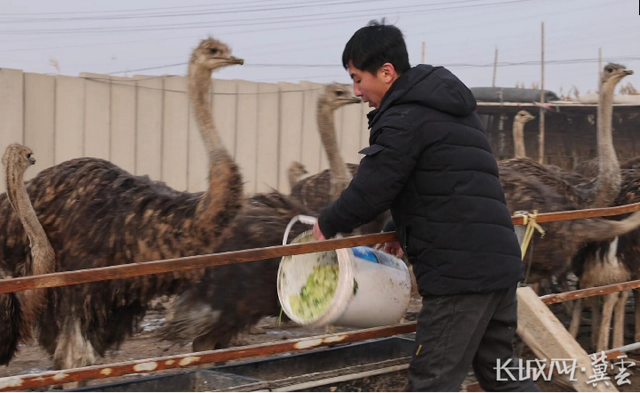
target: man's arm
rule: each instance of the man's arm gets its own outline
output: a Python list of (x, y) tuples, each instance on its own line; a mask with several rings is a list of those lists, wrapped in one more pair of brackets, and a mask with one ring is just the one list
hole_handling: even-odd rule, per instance
[(393, 201), (405, 185), (415, 166), (419, 151), (419, 147), (415, 141), (415, 136), (408, 122), (398, 114), (394, 119), (387, 120), (394, 125), (384, 127), (374, 144), (362, 151), (367, 155), (361, 160), (357, 174), (338, 199), (324, 209), (318, 220), (319, 229), (326, 238), (334, 237), (337, 232), (350, 232), (355, 228), (371, 221), (381, 213), (389, 209)]

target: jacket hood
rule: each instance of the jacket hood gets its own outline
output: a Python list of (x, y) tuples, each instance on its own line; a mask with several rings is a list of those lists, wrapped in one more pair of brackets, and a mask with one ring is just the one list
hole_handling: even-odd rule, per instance
[(422, 64), (412, 68), (398, 78), (384, 96), (379, 109), (371, 112), (371, 123), (375, 122), (377, 115), (392, 106), (409, 103), (417, 104), (457, 116), (465, 116), (471, 114), (476, 108), (476, 101), (469, 88), (446, 68)]

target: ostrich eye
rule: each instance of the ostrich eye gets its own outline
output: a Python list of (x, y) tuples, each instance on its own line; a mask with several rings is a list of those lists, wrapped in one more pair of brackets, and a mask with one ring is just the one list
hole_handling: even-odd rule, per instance
[(342, 96), (344, 94), (343, 91), (337, 91), (336, 94), (338, 96)]
[(210, 48), (209, 50), (211, 54), (215, 55), (216, 54), (219, 52), (217, 48)]

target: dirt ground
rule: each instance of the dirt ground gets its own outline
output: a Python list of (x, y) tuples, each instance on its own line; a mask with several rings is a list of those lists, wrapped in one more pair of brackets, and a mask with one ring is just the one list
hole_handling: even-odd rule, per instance
[[(179, 346), (168, 341), (158, 340), (154, 334), (165, 322), (167, 302), (158, 302), (154, 308), (150, 310), (140, 326), (140, 330), (117, 350), (109, 352), (106, 357), (98, 359), (98, 364), (103, 364), (174, 355), (185, 354), (191, 351), (191, 345)], [(313, 336), (327, 333), (323, 328), (316, 329), (298, 326), (291, 322), (278, 325), (275, 317), (264, 318), (253, 331), (241, 334), (235, 345), (247, 345)], [(0, 368), (0, 377), (37, 373), (51, 371), (49, 356), (35, 344), (21, 346), (18, 355), (9, 366)], [(402, 391), (406, 382), (406, 370), (381, 376), (375, 376), (356, 381), (346, 382), (319, 389), (335, 391)], [(629, 359), (636, 361), (638, 369), (629, 368), (631, 385), (618, 386), (619, 391), (638, 391), (640, 387), (640, 354), (628, 353)], [(589, 312), (585, 312), (578, 340), (589, 353), (593, 352), (589, 342), (590, 340)], [(625, 343), (632, 343), (634, 334), (633, 304), (629, 304), (627, 312), (625, 338)], [(133, 379), (152, 374), (138, 374), (93, 381), (89, 381), (88, 386)], [(534, 354), (516, 338), (515, 347), (517, 356), (526, 359), (535, 359)], [(571, 391), (565, 387), (554, 382), (538, 381), (538, 386), (544, 391)], [(420, 299), (413, 298), (405, 318), (407, 321), (414, 320), (421, 306)], [(571, 319), (562, 305), (552, 305), (551, 309), (567, 327)], [(464, 382), (464, 386), (477, 382), (472, 371)], [(168, 370), (153, 374), (173, 373), (178, 370)], [(41, 391), (60, 389), (59, 387), (37, 389)], [(343, 328), (334, 328), (337, 332), (351, 330)], [(611, 375), (611, 382), (615, 384), (614, 371)]]
[[(158, 302), (146, 315), (140, 326), (140, 330), (129, 339), (117, 350), (111, 351), (103, 358), (99, 358), (97, 364), (105, 364), (157, 357), (185, 354), (192, 352), (191, 345), (177, 345), (169, 341), (156, 339), (155, 332), (164, 325), (167, 308), (171, 302)], [(278, 325), (277, 318), (272, 317), (262, 319), (256, 329), (240, 334), (234, 345), (248, 345), (307, 337), (328, 334), (324, 328), (310, 328), (297, 325), (289, 321)], [(30, 345), (21, 345), (17, 356), (8, 366), (0, 367), (0, 377), (40, 373), (53, 370), (47, 353), (34, 343)], [(139, 378), (143, 376), (149, 376), (153, 374), (137, 374), (132, 375), (89, 381), (89, 386)], [(412, 299), (407, 314), (407, 320), (411, 320), (420, 308), (420, 299)], [(174, 370), (152, 373), (156, 375), (179, 372), (187, 369)], [(354, 330), (345, 328), (335, 327), (334, 332)], [(43, 388), (35, 391), (55, 390), (56, 388)]]

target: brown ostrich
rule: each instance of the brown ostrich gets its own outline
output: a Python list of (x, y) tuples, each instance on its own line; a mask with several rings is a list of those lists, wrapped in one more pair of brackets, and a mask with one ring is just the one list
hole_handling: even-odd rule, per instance
[[(577, 209), (589, 206), (608, 206), (615, 200), (610, 198), (613, 191), (617, 194), (620, 188), (619, 175), (620, 171), (611, 139), (611, 108), (605, 97), (612, 95), (616, 84), (630, 72), (623, 67), (608, 64), (602, 77), (603, 85), (601, 92), (604, 97), (599, 108), (600, 118), (598, 131), (599, 157), (600, 166), (608, 176), (600, 176), (592, 181), (578, 186), (573, 185), (559, 174), (556, 169), (536, 163), (527, 159), (514, 159), (499, 162), (501, 182), (505, 193), (509, 209), (512, 213), (519, 210), (546, 212)], [(529, 275), (528, 281), (533, 282), (564, 274), (571, 267), (571, 260), (583, 243), (588, 242), (587, 238), (611, 239), (613, 235), (606, 235), (606, 228), (611, 221), (603, 220), (581, 220), (545, 224), (541, 226), (549, 233), (543, 238), (536, 234), (525, 257), (525, 266)], [(612, 178), (607, 180), (602, 177)]]
[(640, 169), (640, 157), (636, 157), (629, 159), (621, 163), (621, 169), (625, 169), (636, 170)]
[[(501, 162), (514, 169), (525, 170), (542, 176), (544, 183), (553, 186), (558, 185), (557, 179), (545, 179), (550, 176), (563, 179), (561, 185), (563, 189), (572, 190), (566, 185), (567, 181), (571, 185), (575, 186), (585, 183), (589, 180), (578, 174), (570, 172), (566, 172), (560, 168), (554, 165), (536, 165), (535, 161), (527, 159), (524, 135), (524, 124), (536, 118), (525, 110), (520, 110), (514, 117), (512, 129), (512, 134), (514, 145), (514, 159), (526, 159), (524, 160), (506, 160)], [(598, 165), (597, 159), (595, 164)]]
[[(239, 332), (253, 325), (262, 317), (276, 315), (280, 312), (276, 291), (277, 273), (280, 257), (255, 263), (224, 266), (225, 274), (221, 274), (220, 267), (211, 269), (197, 287), (178, 297), (173, 306), (173, 316), (160, 333), (163, 338), (178, 342), (187, 342), (193, 339), (193, 350), (199, 351), (226, 347)], [(264, 195), (259, 194), (248, 199), (246, 210), (239, 214), (227, 233), (224, 244), (219, 252), (279, 245), (288, 223), (296, 215), (317, 213), (346, 187), (351, 178), (338, 150), (333, 119), (334, 111), (342, 106), (360, 101), (343, 86), (336, 84), (327, 85), (318, 102), (318, 124), (324, 146), (327, 151), (331, 169), (298, 182), (292, 184), (293, 196), (285, 196), (275, 192)], [(295, 162), (288, 169), (291, 184), (307, 171), (302, 164)], [(225, 277), (235, 277), (242, 278), (230, 288)], [(290, 237), (300, 233), (304, 228), (298, 224)], [(349, 164), (348, 168), (355, 174), (359, 166)], [(322, 190), (321, 183), (327, 189)]]
[(524, 138), (524, 125), (531, 120), (535, 119), (535, 117), (525, 110), (521, 110), (515, 115), (512, 129), (514, 145), (514, 158), (527, 158), (526, 154)]
[[(634, 246), (634, 239), (638, 238), (637, 230), (620, 238), (611, 235), (610, 241), (587, 245), (575, 259), (573, 265), (579, 280), (579, 287), (584, 288), (611, 284), (627, 281), (638, 274), (638, 264), (636, 260), (640, 254)], [(624, 309), (628, 295), (627, 291), (605, 295), (601, 313), (598, 296), (584, 301), (577, 301), (577, 306), (574, 311), (570, 328), (570, 332), (576, 337), (579, 328), (583, 304), (588, 302), (592, 310), (592, 345), (599, 350), (606, 350), (609, 345), (609, 332), (614, 311), (615, 315), (613, 341), (614, 347), (622, 346), (624, 342)], [(622, 66), (608, 64), (602, 75), (599, 100), (598, 129), (611, 127), (612, 121), (613, 99), (613, 90), (618, 82), (625, 76), (634, 73)], [(638, 178), (640, 174), (637, 170), (631, 170), (623, 169), (622, 190), (613, 203), (617, 205), (637, 202)], [(585, 164), (579, 170), (595, 172), (601, 178), (602, 168), (598, 166), (595, 170), (593, 165)], [(633, 167), (637, 161), (633, 159), (623, 163), (622, 167)], [(615, 75), (616, 71), (622, 72), (622, 76), (612, 80), (611, 75)]]
[[(280, 257), (261, 261), (220, 266), (207, 270), (206, 275), (196, 287), (180, 295), (172, 305), (173, 316), (159, 333), (162, 338), (181, 343), (193, 341), (193, 351), (200, 351), (227, 347), (237, 334), (253, 326), (262, 318), (268, 316), (278, 316), (280, 309), (277, 293), (277, 273), (280, 262)], [(274, 191), (267, 194), (257, 194), (247, 200), (245, 209), (237, 216), (226, 233), (223, 244), (217, 251), (222, 252), (253, 248), (276, 246), (281, 244), (286, 227), (295, 215), (310, 213), (293, 198)], [(309, 227), (297, 223), (290, 234), (291, 239)]]
[[(586, 288), (623, 282), (638, 277), (640, 267), (637, 260), (640, 255), (639, 231), (634, 231), (621, 237), (613, 237), (608, 241), (600, 242), (587, 245), (574, 260), (574, 269), (580, 280), (579, 284), (581, 288)], [(581, 318), (581, 313), (585, 303), (592, 309), (592, 345), (599, 350), (608, 348), (611, 323), (613, 317), (613, 337), (612, 346), (617, 347), (624, 345), (624, 310), (628, 296), (628, 292), (623, 292), (606, 295), (601, 309), (598, 297), (577, 301), (569, 331), (575, 336), (578, 332)], [(640, 174), (637, 169), (639, 160), (637, 157), (626, 161), (621, 164), (622, 174), (622, 189), (614, 204), (620, 205), (639, 202)], [(575, 169), (588, 177), (599, 175), (599, 170), (592, 159), (578, 165)], [(640, 307), (636, 307), (636, 342), (640, 337)], [(635, 290), (636, 302), (640, 301), (639, 291)]]
[[(12, 144), (7, 147), (2, 162), (5, 169), (5, 186), (7, 197), (12, 207), (18, 216), (28, 237), (30, 246), (30, 259), (25, 264), (25, 273), (31, 275), (40, 275), (54, 272), (56, 262), (55, 253), (37, 216), (30, 201), (24, 182), (24, 174), (28, 167), (35, 164), (36, 160), (30, 148), (17, 144)], [(46, 303), (45, 290), (28, 290), (18, 294), (25, 320), (29, 325), (35, 321), (45, 307)]]
[[(547, 232), (543, 238), (538, 232), (534, 234), (524, 259), (524, 263), (527, 283), (536, 283), (564, 273), (570, 267), (572, 258), (584, 244), (593, 241), (603, 241), (636, 229), (640, 224), (640, 211), (622, 221), (615, 221), (603, 219), (586, 219), (545, 223), (539, 225)], [(537, 177), (524, 175), (518, 171), (506, 169), (500, 172), (500, 178), (509, 211), (550, 212), (578, 209), (566, 195), (559, 194), (552, 188), (542, 183)]]
[[(50, 273), (55, 270), (55, 254), (32, 206), (24, 184), (24, 173), (31, 165), (35, 164), (35, 158), (31, 150), (18, 144), (11, 144), (7, 148), (2, 159), (4, 171), (7, 196), (12, 207), (18, 216), (28, 237), (30, 245), (30, 253), (23, 267), (25, 275), (37, 275)], [(3, 310), (12, 310), (1, 314), (7, 316), (6, 325), (4, 319), (0, 322), (10, 330), (9, 334), (3, 335), (0, 339), (9, 338), (10, 344), (0, 343), (0, 347), (10, 346), (10, 350), (1, 350), (3, 354), (17, 351), (15, 347), (19, 340), (25, 341), (31, 337), (33, 326), (45, 307), (46, 303), (45, 290), (28, 290), (22, 292), (0, 295), (0, 303), (9, 305), (3, 306)], [(10, 358), (1, 358), (0, 364), (7, 364)], [(12, 309), (16, 305), (20, 305), (21, 309)], [(11, 323), (12, 318), (15, 324)]]
[(338, 198), (340, 194), (348, 185), (358, 168), (357, 164), (346, 164), (341, 156), (337, 140), (334, 119), (334, 112), (341, 107), (349, 104), (361, 102), (360, 98), (353, 96), (351, 92), (342, 85), (338, 84), (329, 84), (324, 89), (323, 93), (317, 101), (317, 122), (321, 140), (329, 161), (330, 168), (300, 181), (292, 187), (291, 195), (299, 200), (308, 208), (314, 212), (318, 212), (332, 201)]
[[(573, 261), (574, 272), (579, 278), (579, 288), (587, 288), (618, 283), (640, 278), (640, 230), (635, 230), (621, 236), (612, 236), (605, 241), (590, 243), (580, 250)], [(591, 339), (593, 348), (599, 351), (608, 350), (611, 324), (613, 317), (613, 347), (619, 347), (624, 345), (624, 321), (625, 307), (628, 296), (628, 291), (604, 295), (604, 302), (601, 307), (600, 296), (577, 300), (569, 330), (572, 335), (577, 336), (581, 320), (581, 314), (585, 304), (592, 309), (591, 328), (592, 335)], [(623, 184), (620, 194), (616, 200), (614, 205), (622, 205), (640, 202), (640, 173), (636, 170), (622, 170), (622, 177)], [(636, 330), (635, 341), (640, 340), (640, 307), (636, 306)], [(640, 300), (639, 294), (636, 290), (636, 305)]]
[[(93, 158), (74, 159), (44, 170), (27, 184), (27, 190), (37, 216), (50, 240), (56, 255), (57, 272), (211, 253), (220, 248), (223, 233), (241, 209), (243, 198), (242, 178), (236, 165), (221, 143), (210, 112), (208, 98), (212, 71), (233, 64), (243, 64), (242, 60), (232, 56), (229, 48), (221, 42), (210, 38), (204, 40), (193, 50), (189, 64), (189, 95), (197, 123), (209, 156), (209, 186), (206, 192), (196, 194), (177, 191), (143, 177), (133, 176), (110, 162)], [(47, 304), (39, 320), (39, 344), (53, 356), (54, 367), (58, 369), (87, 366), (94, 363), (96, 353), (102, 356), (106, 350), (118, 345), (128, 336), (145, 313), (148, 302), (159, 295), (174, 293), (190, 286), (204, 275), (204, 271), (197, 270), (86, 284), (52, 289), (47, 292)], [(5, 223), (0, 230), (0, 265), (14, 276), (23, 276), (23, 267), (29, 256), (28, 240), (19, 219), (13, 211), (5, 194), (0, 199), (0, 214)], [(4, 360), (14, 356), (11, 348), (1, 348)], [(0, 336), (8, 333), (2, 325)]]
[(598, 150), (598, 177), (576, 185), (570, 178), (575, 178), (575, 174), (569, 173), (537, 163), (527, 158), (517, 158), (499, 162), (500, 170), (510, 168), (532, 176), (536, 176), (543, 183), (554, 188), (557, 192), (566, 196), (581, 208), (604, 207), (610, 206), (616, 198), (620, 190), (621, 181), (619, 164), (612, 140), (612, 111), (614, 90), (617, 84), (626, 76), (632, 73), (623, 66), (616, 64), (606, 64), (601, 80), (600, 98), (598, 108), (598, 124), (597, 128)]
[[(583, 161), (574, 167), (573, 171), (587, 179), (592, 179), (598, 176), (599, 169), (598, 168), (598, 162), (597, 158), (589, 159), (590, 160)], [(622, 170), (629, 169), (635, 170), (640, 169), (640, 157), (635, 157), (624, 161), (620, 163), (620, 167)]]
[[(329, 161), (330, 169), (322, 171), (314, 175), (305, 178), (291, 187), (291, 195), (299, 200), (306, 207), (316, 215), (331, 202), (339, 197), (342, 192), (349, 184), (351, 180), (356, 174), (359, 166), (355, 164), (345, 164), (338, 146), (334, 120), (334, 112), (342, 106), (362, 101), (357, 97), (353, 96), (351, 92), (343, 86), (338, 84), (329, 84), (325, 88), (317, 103), (317, 122), (321, 140)], [(390, 218), (390, 212), (384, 212), (372, 222), (364, 225), (354, 232), (362, 234), (379, 232)]]

